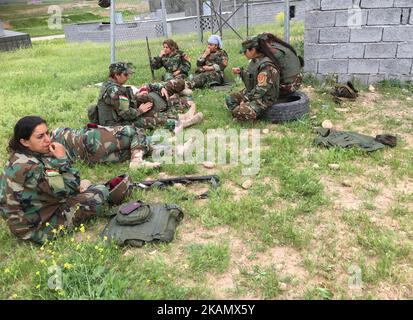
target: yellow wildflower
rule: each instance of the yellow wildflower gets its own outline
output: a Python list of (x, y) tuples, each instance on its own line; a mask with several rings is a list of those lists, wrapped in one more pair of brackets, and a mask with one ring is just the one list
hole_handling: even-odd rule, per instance
[(84, 233), (85, 231), (85, 226), (82, 224), (81, 224), (79, 229), (81, 233)]
[(37, 276), (40, 276), (40, 272), (38, 270), (36, 273)]
[(65, 269), (71, 269), (72, 267), (73, 266), (69, 263), (65, 263), (64, 266)]
[(64, 225), (60, 225), (59, 227), (59, 231), (64, 230)]
[(43, 259), (41, 259), (40, 262), (42, 264), (46, 264), (46, 261)]
[(105, 235), (103, 238), (104, 241), (107, 241), (108, 239), (107, 235), (106, 237)]
[(88, 240), (92, 239), (91, 238), (89, 234), (86, 238)]
[(13, 299), (16, 299), (18, 295), (14, 293), (12, 296)]
[(46, 224), (46, 227), (50, 226), (50, 223), (48, 222), (46, 222), (45, 226)]
[(52, 232), (53, 234), (57, 234), (58, 231), (54, 228), (53, 227)]
[(75, 238), (73, 236), (71, 239), (71, 242), (74, 242), (75, 240)]
[(37, 286), (36, 284), (36, 289), (39, 289), (40, 288), (40, 284), (38, 284)]
[(5, 268), (4, 271), (4, 273), (10, 273), (10, 269), (9, 268)]

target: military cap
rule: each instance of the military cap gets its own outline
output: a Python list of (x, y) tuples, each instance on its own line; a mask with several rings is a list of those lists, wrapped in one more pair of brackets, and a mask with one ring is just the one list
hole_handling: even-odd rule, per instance
[(253, 38), (248, 39), (242, 42), (241, 46), (240, 53), (245, 53), (246, 50), (252, 48), (257, 48), (258, 46), (258, 39), (257, 37), (253, 37)]
[(112, 179), (105, 183), (105, 184), (109, 190), (109, 202), (112, 204), (121, 204), (124, 199), (128, 196), (129, 196), (132, 190), (132, 180), (128, 174), (123, 174)]
[(110, 73), (123, 73), (132, 74), (135, 72), (134, 69), (135, 68), (133, 64), (129, 62), (128, 63), (124, 62), (118, 62), (110, 64), (109, 69)]

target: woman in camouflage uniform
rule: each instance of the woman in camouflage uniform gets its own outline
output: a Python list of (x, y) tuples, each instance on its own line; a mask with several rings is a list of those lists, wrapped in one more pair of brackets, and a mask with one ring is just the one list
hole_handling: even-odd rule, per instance
[(293, 93), (298, 90), (301, 84), (302, 80), (302, 70), (304, 63), (302, 57), (298, 56), (294, 48), (289, 44), (280, 39), (274, 35), (270, 33), (262, 33), (257, 37), (264, 40), (279, 63), (281, 68), (280, 73), (280, 96), (287, 95)]
[(71, 160), (67, 158), (64, 146), (59, 143), (51, 141), (46, 123), (42, 118), (35, 116), (26, 116), (17, 122), (14, 129), (14, 135), (10, 141), (8, 149), (10, 153), (9, 159), (4, 169), (0, 182), (0, 211), (2, 216), (6, 221), (12, 233), (21, 239), (42, 243), (60, 233), (63, 227), (69, 228), (97, 215), (101, 214), (109, 196), (109, 191), (105, 185), (91, 185), (85, 190), (80, 189), (80, 180), (79, 171), (71, 166)]
[(226, 98), (226, 103), (234, 118), (242, 121), (254, 120), (260, 117), (265, 110), (277, 101), (279, 94), (280, 67), (277, 60), (272, 55), (264, 41), (256, 38), (252, 38), (243, 42), (241, 51), (250, 61), (248, 68), (245, 70), (242, 68), (236, 67), (232, 69), (233, 73), (240, 75), (245, 85), (245, 89), (239, 92), (233, 93)]
[[(185, 85), (184, 81), (175, 79), (171, 80), (166, 83), (162, 83), (148, 84), (143, 87), (143, 91), (135, 95), (130, 87), (124, 86), (128, 79), (130, 74), (134, 73), (133, 66), (129, 63), (120, 62), (109, 65), (109, 72), (110, 70), (109, 80), (103, 84), (99, 96), (97, 106), (88, 109), (89, 111), (97, 109), (97, 124), (104, 126), (135, 125), (136, 127), (148, 129), (154, 129), (158, 127), (164, 127), (173, 130), (179, 120), (179, 114), (185, 111), (193, 105), (193, 102), (189, 103), (185, 98), (181, 98), (174, 95), (184, 89)], [(185, 120), (182, 125), (185, 127), (202, 121), (203, 115), (199, 113), (190, 118)], [(165, 98), (167, 102), (161, 97)]]
[(225, 50), (222, 49), (222, 43), (221, 38), (217, 35), (211, 35), (208, 40), (208, 44), (207, 48), (202, 55), (198, 58), (197, 63), (197, 67), (195, 75), (190, 77), (190, 81), (188, 83), (189, 89), (198, 88), (202, 88), (206, 86), (223, 85), (224, 83), (224, 70), (228, 64), (228, 56)]
[(85, 161), (90, 164), (97, 163), (107, 163), (122, 162), (130, 159), (130, 168), (133, 169), (145, 167), (150, 168), (160, 167), (160, 164), (156, 162), (151, 162), (143, 160), (144, 155), (151, 152), (150, 143), (150, 138), (145, 135), (144, 130), (133, 126), (126, 126), (104, 127), (93, 124), (89, 124), (85, 129), (58, 128), (52, 131), (51, 139), (62, 144), (67, 149), (67, 154), (72, 161), (77, 159)]
[(185, 79), (188, 75), (191, 68), (190, 60), (187, 54), (180, 50), (176, 42), (172, 39), (168, 39), (163, 41), (163, 48), (160, 53), (159, 57), (155, 57), (151, 59), (151, 65), (152, 69), (156, 69), (165, 68), (166, 72), (162, 77), (162, 81), (168, 81), (172, 79)]

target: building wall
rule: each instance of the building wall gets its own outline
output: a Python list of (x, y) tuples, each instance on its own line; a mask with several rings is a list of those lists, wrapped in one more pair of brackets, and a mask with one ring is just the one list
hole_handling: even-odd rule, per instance
[(360, 7), (352, 10), (353, 0), (307, 0), (307, 10), (305, 18), (305, 32), (304, 47), (305, 71), (315, 75), (321, 79), (328, 75), (336, 75), (339, 82), (345, 82), (354, 78), (366, 84), (373, 83), (386, 79), (413, 80), (413, 0), (355, 0)]

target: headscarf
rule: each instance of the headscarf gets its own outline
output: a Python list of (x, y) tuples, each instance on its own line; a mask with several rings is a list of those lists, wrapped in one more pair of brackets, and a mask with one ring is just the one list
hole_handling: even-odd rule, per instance
[(223, 44), (221, 39), (219, 35), (211, 35), (208, 40), (208, 44), (209, 43), (213, 44), (218, 45), (218, 46), (221, 50), (223, 48)]

